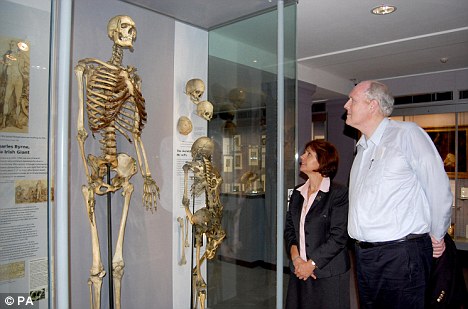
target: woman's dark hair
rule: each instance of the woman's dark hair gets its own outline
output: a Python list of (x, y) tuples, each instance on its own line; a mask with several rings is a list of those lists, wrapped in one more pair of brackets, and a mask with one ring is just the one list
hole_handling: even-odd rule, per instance
[(305, 146), (305, 150), (309, 148), (316, 153), (318, 164), (319, 162), (319, 167), (317, 171), (324, 177), (328, 177), (331, 179), (333, 179), (337, 172), (339, 161), (339, 155), (337, 150), (334, 145), (327, 141), (320, 139), (309, 141)]

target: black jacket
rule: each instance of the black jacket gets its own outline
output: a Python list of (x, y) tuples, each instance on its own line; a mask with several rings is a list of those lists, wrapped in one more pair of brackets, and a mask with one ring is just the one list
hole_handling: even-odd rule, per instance
[(447, 233), (444, 238), (446, 248), (442, 256), (436, 259), (433, 259), (431, 274), (428, 286), (427, 301), (427, 308), (468, 308), (468, 298), (461, 263), (457, 254), (457, 249), (455, 243)]
[[(319, 191), (305, 219), (305, 238), (307, 258), (313, 260), (318, 267), (314, 272), (317, 278), (322, 278), (334, 276), (344, 273), (350, 269), (350, 262), (347, 247), (348, 235), (347, 231), (348, 211), (348, 191), (346, 187), (332, 182), (328, 193)], [(297, 186), (290, 197), (289, 208), (286, 215), (286, 219), (284, 235), (286, 249), (289, 257), (291, 246), (294, 245), (299, 246), (299, 231), (300, 217), (304, 199), (297, 189), (300, 186)], [(292, 261), (290, 262), (291, 271), (293, 269)]]

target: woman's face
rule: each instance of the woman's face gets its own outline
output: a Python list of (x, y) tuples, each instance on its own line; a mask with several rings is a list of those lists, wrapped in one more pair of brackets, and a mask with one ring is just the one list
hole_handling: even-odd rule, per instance
[(300, 157), (300, 171), (306, 174), (307, 175), (311, 175), (312, 173), (316, 173), (319, 167), (319, 162), (318, 164), (316, 152), (311, 149), (312, 148), (307, 148), (304, 152)]

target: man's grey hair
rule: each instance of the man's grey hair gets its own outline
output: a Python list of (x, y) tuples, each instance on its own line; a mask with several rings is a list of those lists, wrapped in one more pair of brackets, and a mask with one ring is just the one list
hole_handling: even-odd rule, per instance
[(393, 110), (394, 106), (394, 99), (387, 86), (384, 84), (377, 81), (370, 81), (369, 87), (365, 93), (369, 100), (376, 100), (379, 104), (379, 106), (384, 116), (386, 117), (390, 116)]

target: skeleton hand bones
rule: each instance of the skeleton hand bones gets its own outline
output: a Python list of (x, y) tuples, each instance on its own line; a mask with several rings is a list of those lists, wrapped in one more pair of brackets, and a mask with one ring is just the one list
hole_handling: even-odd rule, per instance
[(142, 201), (143, 199), (143, 206), (148, 210), (155, 211), (157, 207), (157, 201), (160, 197), (159, 188), (156, 183), (153, 179), (150, 174), (144, 176), (144, 181), (143, 196)]

